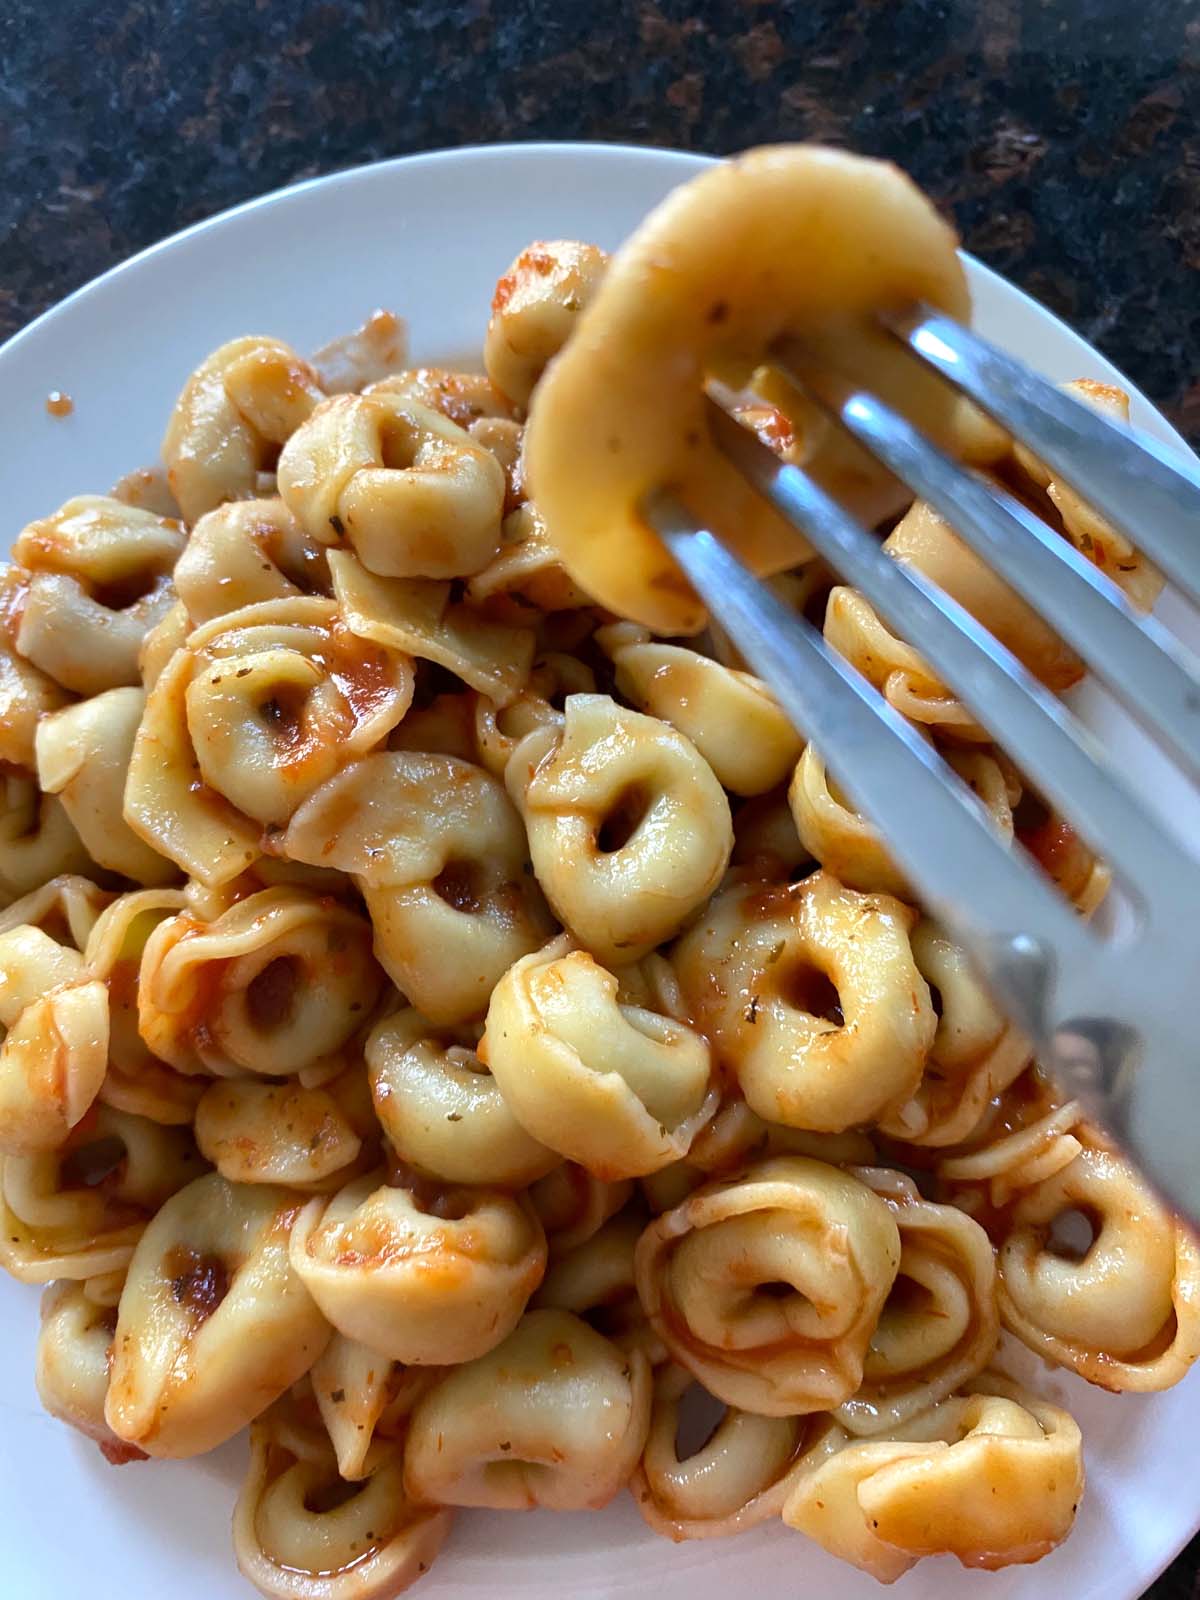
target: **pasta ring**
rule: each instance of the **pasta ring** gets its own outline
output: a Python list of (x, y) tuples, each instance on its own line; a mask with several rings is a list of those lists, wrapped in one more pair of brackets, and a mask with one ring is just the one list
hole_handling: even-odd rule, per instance
[(699, 1027), (711, 1039), (719, 1061), (733, 1073), (749, 1106), (766, 1120), (818, 1131), (837, 1132), (875, 1120), (889, 1105), (907, 1099), (918, 1086), (937, 1027), (928, 989), (914, 961), (909, 936), (916, 914), (891, 896), (846, 890), (828, 873), (818, 872), (794, 885), (742, 884), (724, 891), (680, 941), (672, 958), (685, 998)]
[(194, 1179), (203, 1167), (189, 1132), (163, 1126), (95, 1102), (57, 1150), (28, 1156), (0, 1156), (0, 1265), (21, 1282), (46, 1283), (59, 1278), (81, 1280), (124, 1271), (145, 1228), (168, 1199)]
[(108, 1462), (118, 1464), (146, 1457), (143, 1451), (118, 1439), (105, 1422), (104, 1408), (117, 1315), (115, 1306), (106, 1305), (89, 1298), (86, 1284), (67, 1281), (51, 1284), (42, 1295), (34, 1379), (40, 1400), (48, 1412), (95, 1441)]
[(37, 777), (43, 792), (57, 795), (93, 861), (142, 885), (157, 886), (178, 879), (178, 868), (131, 829), (122, 814), (126, 775), (145, 704), (145, 693), (138, 687), (119, 687), (43, 716), (36, 732)]
[[(694, 634), (704, 625), (703, 607), (641, 515), (643, 498), (668, 488), (758, 572), (779, 570), (804, 557), (804, 544), (717, 450), (708, 435), (703, 380), (711, 373), (740, 388), (783, 336), (802, 339), (812, 365), (847, 367), (939, 443), (955, 447), (959, 408), (948, 390), (904, 358), (872, 320), (876, 313), (923, 301), (962, 321), (969, 313), (968, 292), (951, 231), (916, 187), (891, 165), (808, 145), (754, 150), (681, 186), (648, 217), (609, 265), (604, 281), (535, 394), (525, 445), (531, 487), (568, 571), (598, 602), (663, 634)], [(804, 470), (871, 523), (896, 506), (896, 485), (803, 409)]]
[(1068, 1536), (1084, 1484), (1079, 1428), (1066, 1411), (1035, 1398), (996, 1374), (987, 1374), (964, 1393), (915, 1417), (886, 1440), (854, 1441), (834, 1424), (814, 1447), (782, 1513), (784, 1522), (885, 1584), (896, 1580), (923, 1555), (951, 1553), (965, 1566), (991, 1570), (1040, 1559)]
[(594, 1236), (609, 1219), (621, 1211), (633, 1192), (632, 1180), (607, 1182), (597, 1178), (573, 1162), (564, 1162), (529, 1187), (529, 1198), (547, 1236), (549, 1256), (552, 1261), (568, 1255)]
[(558, 1510), (599, 1509), (626, 1485), (643, 1447), (649, 1419), (651, 1380), (647, 1359), (639, 1350), (623, 1353), (575, 1316), (560, 1310), (529, 1311), (506, 1340), (481, 1358), (453, 1369), (417, 1404), (410, 1423), (405, 1450), (405, 1486), (414, 1500), (522, 1511), (537, 1506)]
[(715, 1112), (720, 1091), (710, 1085), (711, 1065), (707, 1042), (685, 1025), (652, 1009), (618, 1003), (618, 980), (564, 936), (514, 964), (493, 990), (480, 1049), (512, 1113), (539, 1142), (606, 1180), (640, 1176), (685, 1155), (697, 1131)]
[(726, 790), (745, 797), (760, 794), (787, 780), (805, 745), (764, 683), (749, 673), (732, 669), (695, 651), (650, 639), (647, 632), (630, 624), (615, 624), (598, 631), (596, 638), (615, 664), (617, 690), (639, 710), (665, 721), (690, 739)]
[(448, 1183), (472, 1183), (517, 1189), (527, 1186), (559, 1164), (560, 1156), (530, 1135), (512, 1111), (498, 1081), (473, 1048), (440, 1032), (415, 1010), (409, 1007), (385, 1018), (371, 1031), (365, 1050), (376, 1114), (387, 1137), (402, 1160)]
[(15, 644), (18, 653), (67, 688), (86, 696), (138, 682), (138, 653), (146, 634), (159, 623), (174, 601), (169, 577), (186, 543), (179, 521), (138, 510), (110, 496), (75, 496), (51, 516), (29, 524), (15, 541), (9, 581), (17, 580)]
[(504, 779), (524, 818), (533, 870), (553, 909), (578, 941), (600, 961), (616, 964), (632, 962), (675, 933), (685, 919), (712, 893), (724, 872), (733, 843), (729, 804), (716, 778), (688, 739), (661, 721), (624, 709), (605, 695), (569, 695), (562, 728), (546, 724), (527, 735), (510, 758)]
[[(104, 984), (94, 981), (65, 982), (29, 1003), (11, 1024), (0, 1046), (0, 1150), (9, 1155), (28, 1156), (58, 1150), (92, 1105), (105, 1078), (108, 1054), (108, 1000)], [(13, 933), (0, 935), (0, 961), (6, 961), (16, 941)], [(17, 935), (35, 930), (14, 930)]]
[(341, 904), (286, 885), (247, 895), (207, 924), (186, 911), (166, 919), (149, 934), (142, 957), (138, 999), (139, 1032), (151, 1051), (181, 1072), (230, 1077), (251, 1073), (280, 1078), (319, 1063), (338, 1062), (350, 1039), (368, 1022), (382, 989), (383, 977), (371, 956), (370, 924)]
[(395, 1445), (376, 1451), (372, 1473), (353, 1483), (343, 1481), (328, 1443), (293, 1425), (287, 1398), (250, 1427), (250, 1463), (235, 1508), (233, 1526), (234, 1551), (240, 1573), (269, 1600), (392, 1600), (431, 1567), (452, 1524), (450, 1511), (411, 1503), (404, 1490), (401, 1454)]
[(345, 538), (369, 571), (392, 577), (452, 578), (480, 571), (497, 552), (505, 494), (505, 474), (491, 453), (442, 413), (378, 387), (365, 395), (338, 395), (322, 403), (283, 445), (277, 472), (280, 493), (307, 533), (321, 544), (332, 545)]
[(198, 520), (172, 573), (175, 589), (194, 627), (250, 605), (305, 595), (329, 595), (331, 588), (325, 549), (306, 534), (281, 499), (232, 500), (208, 512)]
[(635, 1264), (639, 1294), (650, 1321), (672, 1355), (714, 1395), (741, 1410), (777, 1417), (827, 1410), (845, 1401), (859, 1389), (870, 1339), (898, 1270), (902, 1250), (896, 1222), (884, 1201), (851, 1174), (807, 1157), (783, 1156), (760, 1163), (733, 1181), (707, 1185), (649, 1225), (638, 1245)]
[(297, 1197), (280, 1188), (230, 1184), (216, 1173), (197, 1179), (166, 1202), (145, 1229), (134, 1252), (120, 1300), (105, 1418), (115, 1435), (155, 1456), (180, 1457), (205, 1452), (236, 1433), (308, 1370), (330, 1337), (330, 1328), (288, 1262), (288, 1238), (298, 1211)]
[(268, 1183), (308, 1192), (342, 1183), (358, 1171), (365, 1141), (337, 1097), (337, 1080), (323, 1087), (306, 1087), (298, 1082), (273, 1083), (235, 1079), (212, 1084), (196, 1106), (194, 1129), (198, 1147), (228, 1181), (235, 1183)]
[(402, 1436), (408, 1416), (419, 1398), (441, 1377), (439, 1367), (409, 1368), (383, 1358), (368, 1347), (336, 1332), (309, 1373), (313, 1394), (336, 1457), (338, 1473), (343, 1479), (355, 1481), (372, 1475), (382, 1447)]
[[(1169, 1215), (1127, 1162), (1110, 1152), (1085, 1142), (1074, 1159), (1020, 1194), (1000, 1240), (997, 1257), (1000, 1310), (1004, 1325), (1039, 1355), (1072, 1369), (1094, 1384), (1113, 1391), (1155, 1392), (1179, 1382), (1200, 1355), (1200, 1250), (1186, 1226)], [(1057, 1246), (1051, 1229), (1066, 1213), (1083, 1213), (1093, 1235), (1081, 1254), (1070, 1242)]]
[(656, 1372), (650, 1427), (644, 1451), (629, 1486), (644, 1520), (656, 1532), (676, 1541), (731, 1536), (779, 1516), (795, 1479), (803, 1468), (805, 1451), (812, 1438), (812, 1428), (805, 1417), (766, 1417), (727, 1407), (713, 1431), (692, 1455), (682, 1456), (678, 1445), (681, 1405), (697, 1384), (689, 1371), (672, 1363)]
[(534, 388), (550, 361), (567, 342), (578, 316), (593, 297), (607, 268), (608, 256), (596, 246), (569, 240), (536, 241), (520, 253), (496, 284), (484, 346), (484, 363), (492, 384), (518, 406), (527, 406)]
[(347, 762), (380, 744), (411, 703), (414, 671), (409, 657), (364, 642), (345, 624), (336, 602), (311, 596), (255, 604), (202, 625), (166, 663), (149, 694), (131, 756), (125, 794), (125, 818), (135, 832), (204, 885), (222, 885), (252, 864), (262, 852), (264, 827), (283, 827), (304, 798)]
[(312, 1200), (299, 1217), (291, 1237), (291, 1263), (326, 1316), (340, 1332), (391, 1359), (411, 1365), (441, 1365), (471, 1360), (496, 1346), (515, 1327), (545, 1268), (545, 1237), (529, 1203), (493, 1189), (406, 1189), (380, 1183), (377, 1176), (355, 1180), (331, 1200)]
[(298, 809), (282, 845), (288, 858), (353, 873), (363, 893), (373, 925), (376, 956), (404, 994), (437, 1026), (453, 1026), (481, 1013), (494, 986), (511, 964), (543, 942), (553, 927), (537, 888), (525, 870), (525, 846), (520, 821), (502, 786), (480, 768), (450, 757), (382, 752), (348, 766)]
[(249, 336), (224, 343), (192, 372), (174, 407), (161, 447), (170, 488), (189, 524), (225, 501), (249, 498), (255, 492), (259, 472), (273, 460), (274, 453), (324, 398), (315, 371), (284, 343), (270, 338)]
[(899, 1228), (901, 1254), (897, 1275), (871, 1337), (859, 1389), (833, 1412), (839, 1423), (854, 1434), (884, 1434), (939, 1401), (982, 1372), (993, 1356), (999, 1335), (995, 1262), (991, 1244), (982, 1227), (955, 1207), (925, 1201), (910, 1178), (892, 1170), (856, 1168), (856, 1175), (885, 1201)]

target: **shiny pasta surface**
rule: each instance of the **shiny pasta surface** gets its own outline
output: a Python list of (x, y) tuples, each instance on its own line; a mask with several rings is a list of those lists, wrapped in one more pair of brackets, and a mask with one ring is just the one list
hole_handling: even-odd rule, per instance
[[(1084, 1486), (1083, 1439), (1068, 1412), (1003, 1375), (1003, 1337), (1112, 1392), (1176, 1384), (1200, 1355), (1200, 1250), (1122, 1156), (1047, 1080), (952, 938), (918, 904), (880, 835), (837, 788), (838, 751), (809, 747), (698, 603), (638, 513), (646, 489), (665, 484), (696, 504), (947, 762), (1010, 849), (1026, 850), (1084, 917), (1102, 901), (1109, 875), (921, 659), (743, 490), (706, 436), (701, 390), (716, 382), (741, 422), (877, 525), (886, 551), (950, 592), (1055, 691), (1077, 682), (1081, 663), (926, 505), (904, 503), (769, 365), (776, 340), (801, 339), (813, 365), (851, 366), (967, 463), (1008, 489), (1148, 608), (1160, 575), (1031, 453), (896, 364), (874, 315), (916, 297), (970, 315), (953, 235), (902, 173), (840, 152), (781, 146), (718, 167), (668, 198), (613, 260), (586, 241), (534, 240), (498, 278), (477, 372), (407, 366), (402, 325), (312, 360), (264, 332), (226, 342), (181, 381), (152, 505), (88, 485), (21, 531), (0, 580), (0, 1266), (43, 1292), (35, 1378), (45, 1408), (116, 1462), (195, 1456), (248, 1429), (251, 1463), (233, 1514), (233, 1556), (246, 1580), (271, 1600), (391, 1600), (429, 1571), (471, 1508), (597, 1510), (628, 1490), (649, 1527), (670, 1540), (728, 1537), (776, 1521), (887, 1584), (931, 1553), (990, 1569), (1037, 1560), (1069, 1535)], [(1082, 384), (1082, 398), (1120, 420), (1121, 391)]]

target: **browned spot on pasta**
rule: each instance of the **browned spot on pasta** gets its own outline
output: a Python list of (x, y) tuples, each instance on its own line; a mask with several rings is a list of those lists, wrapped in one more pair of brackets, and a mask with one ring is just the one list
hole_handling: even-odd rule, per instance
[(224, 1262), (218, 1256), (201, 1254), (184, 1246), (178, 1246), (169, 1252), (164, 1261), (164, 1269), (171, 1282), (172, 1295), (177, 1303), (191, 1311), (198, 1321), (205, 1321), (216, 1311), (229, 1292), (230, 1275)]

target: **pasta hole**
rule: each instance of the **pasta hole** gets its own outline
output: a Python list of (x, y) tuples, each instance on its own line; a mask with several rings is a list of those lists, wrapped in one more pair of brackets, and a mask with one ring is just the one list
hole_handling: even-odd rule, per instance
[(475, 1206), (469, 1189), (448, 1187), (401, 1160), (394, 1152), (389, 1152), (388, 1182), (391, 1187), (408, 1190), (416, 1210), (443, 1220), (461, 1221)]
[(433, 888), (440, 898), (454, 910), (471, 915), (479, 914), (483, 910), (481, 872), (478, 863), (468, 861), (451, 861), (433, 881)]
[(902, 1272), (895, 1280), (885, 1305), (885, 1314), (907, 1319), (926, 1315), (932, 1310), (934, 1298), (929, 1289)]
[(625, 847), (644, 819), (650, 807), (650, 795), (642, 785), (632, 785), (621, 793), (601, 824), (597, 834), (597, 847), (601, 854), (613, 853)]
[(770, 1280), (756, 1286), (756, 1292), (767, 1298), (777, 1300), (784, 1300), (793, 1297), (797, 1292), (792, 1284), (781, 1280)]
[(153, 592), (163, 581), (157, 574), (146, 571), (128, 573), (107, 581), (94, 583), (90, 586), (92, 598), (100, 605), (112, 611), (124, 611)]
[(676, 1459), (682, 1462), (696, 1455), (709, 1444), (725, 1416), (728, 1408), (699, 1384), (692, 1384), (683, 1396), (678, 1409), (675, 1438)]
[(1048, 1253), (1064, 1261), (1080, 1263), (1087, 1257), (1100, 1231), (1101, 1223), (1099, 1216), (1089, 1208), (1074, 1207), (1060, 1212), (1051, 1222), (1045, 1246)]
[(127, 1153), (124, 1141), (115, 1134), (82, 1145), (64, 1155), (59, 1168), (59, 1181), (64, 1188), (95, 1188), (114, 1176), (125, 1161)]
[(413, 467), (416, 457), (415, 441), (412, 430), (402, 422), (396, 421), (385, 424), (380, 433), (381, 460), (384, 467), (393, 470), (406, 470)]
[(303, 714), (308, 697), (308, 690), (294, 685), (280, 684), (258, 707), (259, 716), (274, 736), (281, 742), (294, 743), (301, 735)]
[(261, 1032), (271, 1032), (287, 1025), (291, 1020), (301, 979), (300, 965), (293, 957), (277, 957), (259, 972), (247, 986), (245, 999), (246, 1011), (251, 1025)]
[(820, 970), (808, 963), (797, 963), (784, 977), (780, 996), (789, 1006), (840, 1027), (845, 1021), (837, 989), (830, 979)]
[(200, 1321), (205, 1321), (215, 1312), (229, 1292), (230, 1275), (224, 1262), (218, 1256), (200, 1253), (180, 1245), (168, 1253), (163, 1265), (176, 1303), (186, 1308)]
[(306, 1510), (316, 1515), (322, 1515), (335, 1511), (359, 1495), (365, 1486), (364, 1482), (351, 1482), (338, 1478), (329, 1478), (311, 1486), (305, 1493), (303, 1502)]

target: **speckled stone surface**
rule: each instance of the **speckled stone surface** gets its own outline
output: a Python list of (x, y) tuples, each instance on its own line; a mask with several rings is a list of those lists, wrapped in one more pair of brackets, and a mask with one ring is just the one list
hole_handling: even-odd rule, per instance
[[(695, 0), (463, 0), (156, 0), (5, 0), (0, 15), (0, 334), (11, 332), (79, 284), (180, 227), (286, 182), (384, 156), (465, 142), (542, 138), (613, 139), (725, 152), (769, 139), (819, 138), (890, 156), (905, 165), (955, 218), (969, 248), (1055, 309), (1120, 365), (1200, 444), (1200, 0)], [(1150, 1591), (1156, 1600), (1200, 1600), (1198, 1544)]]

